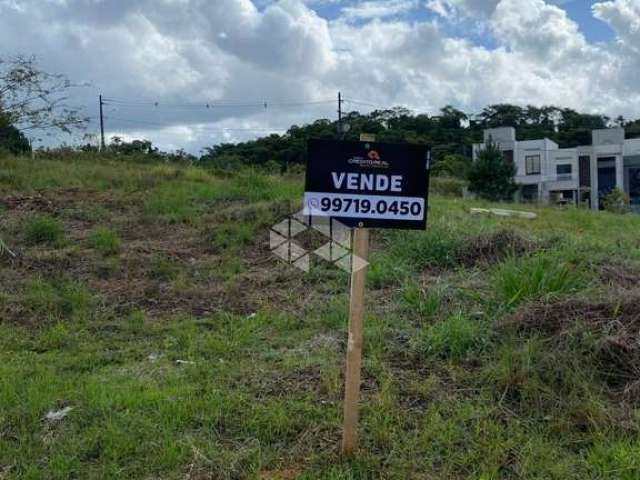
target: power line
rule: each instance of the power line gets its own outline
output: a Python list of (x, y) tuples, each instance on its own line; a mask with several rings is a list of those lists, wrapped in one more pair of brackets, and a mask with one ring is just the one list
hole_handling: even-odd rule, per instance
[(296, 101), (270, 101), (266, 100), (262, 101), (245, 102), (218, 101), (195, 103), (165, 103), (158, 101), (147, 101), (129, 100), (110, 98), (104, 98), (103, 103), (121, 107), (142, 108), (164, 108), (191, 109), (244, 108), (258, 108), (262, 109), (296, 107), (303, 106), (318, 105), (334, 103), (336, 100)]
[(355, 100), (345, 99), (343, 102), (357, 105), (366, 106), (374, 108), (384, 110), (389, 108), (378, 105), (372, 103)]
[[(202, 128), (198, 127), (197, 129), (201, 131), (221, 132), (234, 131), (259, 132), (285, 132), (289, 129), (277, 128), (231, 128), (233, 127), (225, 128), (223, 127), (218, 129), (208, 128)], [(186, 126), (184, 125), (169, 125), (158, 122), (152, 122), (134, 119), (129, 119), (110, 116), (106, 116), (107, 119), (130, 123), (137, 124), (160, 127), (169, 128), (176, 126)]]

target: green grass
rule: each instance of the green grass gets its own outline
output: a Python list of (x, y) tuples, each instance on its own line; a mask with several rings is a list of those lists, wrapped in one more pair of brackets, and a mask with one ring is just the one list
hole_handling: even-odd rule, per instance
[(58, 244), (64, 239), (64, 228), (60, 221), (49, 216), (43, 215), (38, 215), (27, 222), (25, 233), (25, 237), (26, 241), (32, 244), (49, 244), (53, 245)]
[(89, 238), (89, 242), (94, 249), (106, 256), (115, 254), (119, 252), (122, 243), (117, 233), (107, 227), (102, 226), (95, 229), (91, 234)]
[(476, 319), (470, 319), (460, 314), (456, 314), (425, 329), (418, 339), (418, 343), (417, 347), (424, 355), (433, 355), (448, 358), (454, 358), (458, 359), (486, 345), (488, 341), (487, 334), (488, 330), (487, 325)]
[[(359, 453), (352, 459), (339, 455), (347, 327), (349, 276), (332, 266), (315, 260), (308, 275), (275, 259), (269, 252), (268, 229), (300, 205), (303, 179), (244, 171), (219, 173), (196, 167), (127, 163), (109, 157), (31, 160), (0, 157), (0, 197), (37, 193), (50, 200), (55, 216), (27, 204), (20, 210), (4, 209), (0, 218), (0, 237), (18, 256), (0, 255), (0, 479), (132, 478), (310, 479), (638, 479), (640, 430), (635, 377), (614, 362), (604, 363), (602, 349), (624, 317), (605, 319), (602, 328), (589, 325), (586, 313), (575, 311), (574, 323), (555, 331), (549, 319), (539, 318), (539, 328), (520, 329), (513, 321), (536, 307), (576, 297), (587, 303), (610, 304), (610, 312), (618, 312), (621, 300), (637, 298), (632, 279), (640, 272), (639, 217), (567, 209), (535, 208), (537, 220), (471, 216), (468, 208), (494, 205), (435, 195), (431, 198), (427, 232), (373, 231), (367, 290)], [(482, 257), (481, 241), (508, 230), (535, 246), (529, 251)], [(45, 421), (46, 413), (72, 407), (63, 421)], [(605, 274), (614, 268), (626, 285)]]
[(505, 304), (510, 307), (529, 300), (537, 300), (574, 292), (584, 285), (585, 281), (574, 268), (558, 259), (542, 255), (526, 258), (519, 258), (511, 257), (501, 264), (495, 275), (495, 286)]

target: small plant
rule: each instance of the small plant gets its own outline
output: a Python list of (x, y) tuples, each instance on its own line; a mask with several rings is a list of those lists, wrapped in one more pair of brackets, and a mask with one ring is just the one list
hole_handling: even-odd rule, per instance
[(431, 318), (437, 314), (440, 308), (441, 299), (438, 291), (430, 289), (427, 292), (414, 282), (410, 281), (407, 281), (402, 289), (401, 295), (402, 301), (408, 311), (417, 313), (420, 317)]
[(68, 328), (61, 322), (57, 322), (42, 333), (39, 338), (39, 348), (45, 351), (54, 350), (59, 350), (69, 346), (71, 341), (72, 335)]
[(151, 260), (150, 269), (148, 273), (150, 277), (162, 281), (170, 281), (175, 279), (179, 272), (179, 266), (168, 257), (160, 255), (155, 255)]
[(133, 310), (129, 315), (127, 319), (126, 325), (128, 330), (133, 334), (137, 334), (143, 331), (145, 323), (145, 315), (144, 311), (140, 310)]
[(210, 242), (216, 251), (223, 251), (230, 250), (234, 251), (247, 245), (255, 240), (255, 227), (251, 223), (237, 222), (229, 222), (217, 225), (211, 233), (209, 238)]
[(513, 306), (528, 300), (538, 300), (550, 295), (566, 293), (576, 290), (580, 285), (580, 277), (577, 272), (564, 263), (555, 261), (547, 257), (541, 255), (524, 259), (513, 257), (503, 262), (497, 271), (495, 278), (496, 288), (505, 303), (509, 306)]
[(121, 241), (117, 234), (117, 233), (106, 227), (99, 227), (93, 231), (89, 239), (92, 246), (103, 255), (112, 255), (119, 252), (121, 245)]
[(488, 339), (487, 334), (488, 328), (478, 321), (469, 318), (459, 313), (443, 321), (437, 323), (429, 327), (421, 336), (418, 347), (425, 354), (451, 358), (461, 358), (471, 351), (481, 347), (486, 343)]
[(619, 188), (617, 187), (604, 197), (602, 201), (604, 209), (609, 212), (619, 214), (624, 214), (629, 213), (630, 209), (630, 199), (629, 195)]
[(30, 220), (26, 229), (26, 238), (29, 243), (34, 244), (55, 244), (61, 242), (64, 236), (64, 229), (61, 223), (57, 219), (44, 215), (40, 216), (37, 216)]

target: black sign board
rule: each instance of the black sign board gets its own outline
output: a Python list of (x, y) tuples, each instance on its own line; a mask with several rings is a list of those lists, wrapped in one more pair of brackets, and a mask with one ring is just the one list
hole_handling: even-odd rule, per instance
[(308, 144), (308, 158), (304, 205), (304, 215), (331, 217), (350, 227), (408, 229), (426, 229), (429, 177), (428, 167), (430, 152), (427, 146), (406, 144), (388, 144), (372, 142), (351, 142), (328, 140), (310, 140)]

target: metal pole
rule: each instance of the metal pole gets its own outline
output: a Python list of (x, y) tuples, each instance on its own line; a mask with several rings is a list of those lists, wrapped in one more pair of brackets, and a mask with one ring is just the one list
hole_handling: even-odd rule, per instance
[(100, 93), (99, 98), (99, 107), (100, 119), (101, 141), (101, 150), (105, 150), (105, 141), (104, 126), (103, 107), (103, 103), (102, 96)]

